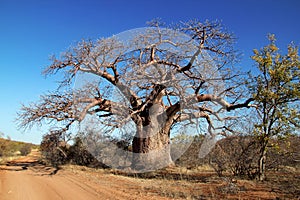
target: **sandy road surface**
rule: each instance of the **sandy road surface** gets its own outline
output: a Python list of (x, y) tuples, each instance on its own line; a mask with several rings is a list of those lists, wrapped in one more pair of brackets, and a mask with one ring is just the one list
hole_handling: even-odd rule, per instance
[(93, 189), (86, 186), (82, 184), (76, 180), (72, 180), (62, 176), (42, 176), (33, 174), (27, 171), (6, 171), (1, 173), (0, 177), (1, 181), (0, 186), (0, 200), (17, 200), (26, 199), (30, 200), (67, 199), (84, 199), (88, 200), (101, 199), (98, 193), (96, 193)]
[(61, 200), (59, 199), (68, 200), (85, 200), (108, 199), (166, 199), (156, 195), (149, 195), (145, 196), (143, 193), (139, 193), (138, 185), (134, 184), (124, 178), (111, 175), (97, 174), (86, 176), (85, 172), (78, 173), (68, 170), (60, 170), (56, 175), (50, 175), (54, 169), (49, 167), (44, 166), (38, 163), (33, 156), (13, 161), (10, 166), (0, 166), (0, 200)]

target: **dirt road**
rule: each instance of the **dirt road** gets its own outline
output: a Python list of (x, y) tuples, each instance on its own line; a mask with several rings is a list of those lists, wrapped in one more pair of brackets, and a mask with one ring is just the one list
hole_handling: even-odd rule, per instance
[[(33, 200), (60, 199), (85, 199), (89, 200), (100, 199), (99, 194), (92, 189), (75, 179), (70, 179), (70, 177), (62, 176), (44, 176), (36, 175), (29, 171), (25, 171), (10, 171), (2, 172), (0, 176), (1, 181), (0, 186), (1, 190), (0, 195), (0, 199), (7, 200), (29, 199)], [(103, 198), (109, 198), (108, 196)]]
[[(156, 172), (152, 174), (154, 178), (141, 178), (118, 175), (112, 171), (69, 165), (65, 166), (55, 174), (55, 169), (44, 165), (38, 162), (39, 155), (38, 152), (34, 152), (28, 156), (9, 162), (8, 166), (4, 165), (0, 165), (0, 200), (96, 200), (108, 199), (131, 200), (140, 199), (147, 200), (153, 199), (157, 200), (164, 199), (238, 199), (246, 200), (251, 199), (262, 199), (266, 200), (277, 199), (298, 199), (299, 195), (298, 184), (300, 175), (297, 173), (293, 174), (287, 173), (279, 175), (287, 178), (282, 185), (274, 185), (275, 182), (263, 183), (246, 180), (237, 180), (233, 181), (230, 177), (219, 177), (215, 174), (210, 172), (182, 172), (180, 168), (169, 169), (166, 171)], [(287, 192), (287, 187), (292, 189)]]
[(59, 199), (68, 200), (81, 200), (116, 199), (167, 199), (154, 195), (139, 193), (138, 184), (131, 182), (124, 177), (115, 176), (110, 174), (90, 174), (87, 177), (85, 172), (78, 172), (70, 170), (60, 170), (56, 175), (50, 175), (55, 169), (39, 164), (33, 155), (22, 159), (16, 160), (9, 165), (11, 166), (1, 166), (0, 173), (0, 200), (61, 200)]

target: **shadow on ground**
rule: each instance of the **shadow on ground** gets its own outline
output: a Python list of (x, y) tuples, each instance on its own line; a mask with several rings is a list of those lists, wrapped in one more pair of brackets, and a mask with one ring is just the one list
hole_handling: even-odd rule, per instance
[(47, 175), (53, 175), (57, 173), (60, 168), (56, 168), (47, 166), (44, 162), (40, 160), (40, 157), (39, 152), (37, 152), (33, 151), (32, 153), (25, 157), (22, 157), (11, 161), (7, 161), (6, 164), (2, 165), (0, 165), (0, 170), (9, 171), (20, 171), (29, 170), (33, 172), (35, 176), (36, 175), (42, 175), (40, 176)]

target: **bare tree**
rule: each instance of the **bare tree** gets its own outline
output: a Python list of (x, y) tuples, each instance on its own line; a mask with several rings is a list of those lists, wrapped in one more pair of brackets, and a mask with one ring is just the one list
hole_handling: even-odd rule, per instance
[[(28, 127), (52, 119), (56, 126), (61, 125), (61, 132), (66, 132), (74, 122), (81, 122), (86, 119), (97, 118), (105, 129), (105, 133), (115, 133), (125, 127), (131, 123), (135, 130), (132, 145), (133, 156), (131, 168), (138, 169), (144, 168), (156, 163), (167, 165), (173, 164), (170, 154), (170, 136), (171, 130), (180, 130), (179, 126), (183, 127), (193, 123), (206, 122), (207, 126), (207, 132), (211, 134), (223, 133), (231, 129), (218, 122), (233, 119), (224, 113), (240, 108), (249, 107), (252, 100), (243, 97), (241, 74), (233, 67), (237, 54), (233, 47), (235, 38), (218, 22), (205, 22), (193, 21), (167, 26), (157, 21), (149, 23), (150, 27), (142, 30), (138, 29), (124, 40), (117, 36), (96, 40), (98, 41), (84, 40), (62, 54), (60, 58), (53, 57), (52, 64), (45, 69), (44, 74), (49, 75), (63, 72), (64, 76), (56, 92), (44, 95), (39, 102), (23, 106), (19, 115), (21, 127)], [(78, 74), (91, 74), (97, 78), (95, 83), (88, 84), (73, 91), (72, 86)]]

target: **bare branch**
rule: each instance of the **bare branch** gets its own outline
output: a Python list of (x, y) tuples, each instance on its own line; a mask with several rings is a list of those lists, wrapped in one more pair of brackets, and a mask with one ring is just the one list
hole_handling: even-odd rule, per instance
[[(133, 140), (133, 153), (145, 153), (158, 147), (169, 145), (170, 129), (176, 124), (180, 125), (179, 121), (188, 120), (192, 123), (194, 119), (204, 118), (201, 122), (207, 123), (209, 134), (213, 132), (218, 123), (214, 124), (214, 120), (225, 121), (232, 117), (225, 116), (224, 111), (232, 111), (241, 108), (247, 108), (251, 107), (252, 98), (247, 99), (241, 94), (240, 73), (232, 69), (230, 64), (235, 61), (237, 54), (233, 47), (234, 37), (218, 22), (200, 22), (195, 20), (167, 27), (157, 21), (150, 23), (153, 27), (140, 32), (138, 31), (135, 36), (125, 41), (116, 36), (109, 38), (100, 39), (96, 41), (84, 40), (72, 47), (58, 58), (53, 57), (52, 64), (43, 71), (46, 76), (62, 72), (63, 76), (57, 92), (42, 96), (39, 102), (22, 107), (19, 116), (21, 127), (27, 127), (46, 122), (58, 122), (67, 130), (75, 121), (82, 123), (91, 116), (96, 118), (106, 129), (120, 131), (125, 124), (134, 123), (137, 133)], [(66, 88), (71, 88), (78, 74), (93, 74), (97, 79), (95, 84), (88, 84), (77, 90), (66, 92)], [(152, 139), (138, 137), (151, 135)], [(157, 139), (158, 144), (148, 146)], [(219, 111), (214, 110), (214, 104), (218, 110), (221, 106)], [(229, 129), (223, 128), (222, 130), (232, 131)], [(158, 132), (149, 134), (151, 131)]]
[(228, 111), (234, 110), (240, 108), (245, 108), (254, 107), (250, 103), (255, 100), (252, 98), (247, 99), (244, 103), (235, 104), (231, 104), (226, 101), (222, 98), (214, 95), (206, 94), (200, 94), (202, 95), (197, 95), (197, 98), (198, 102), (202, 102), (209, 101), (218, 103), (220, 105)]

